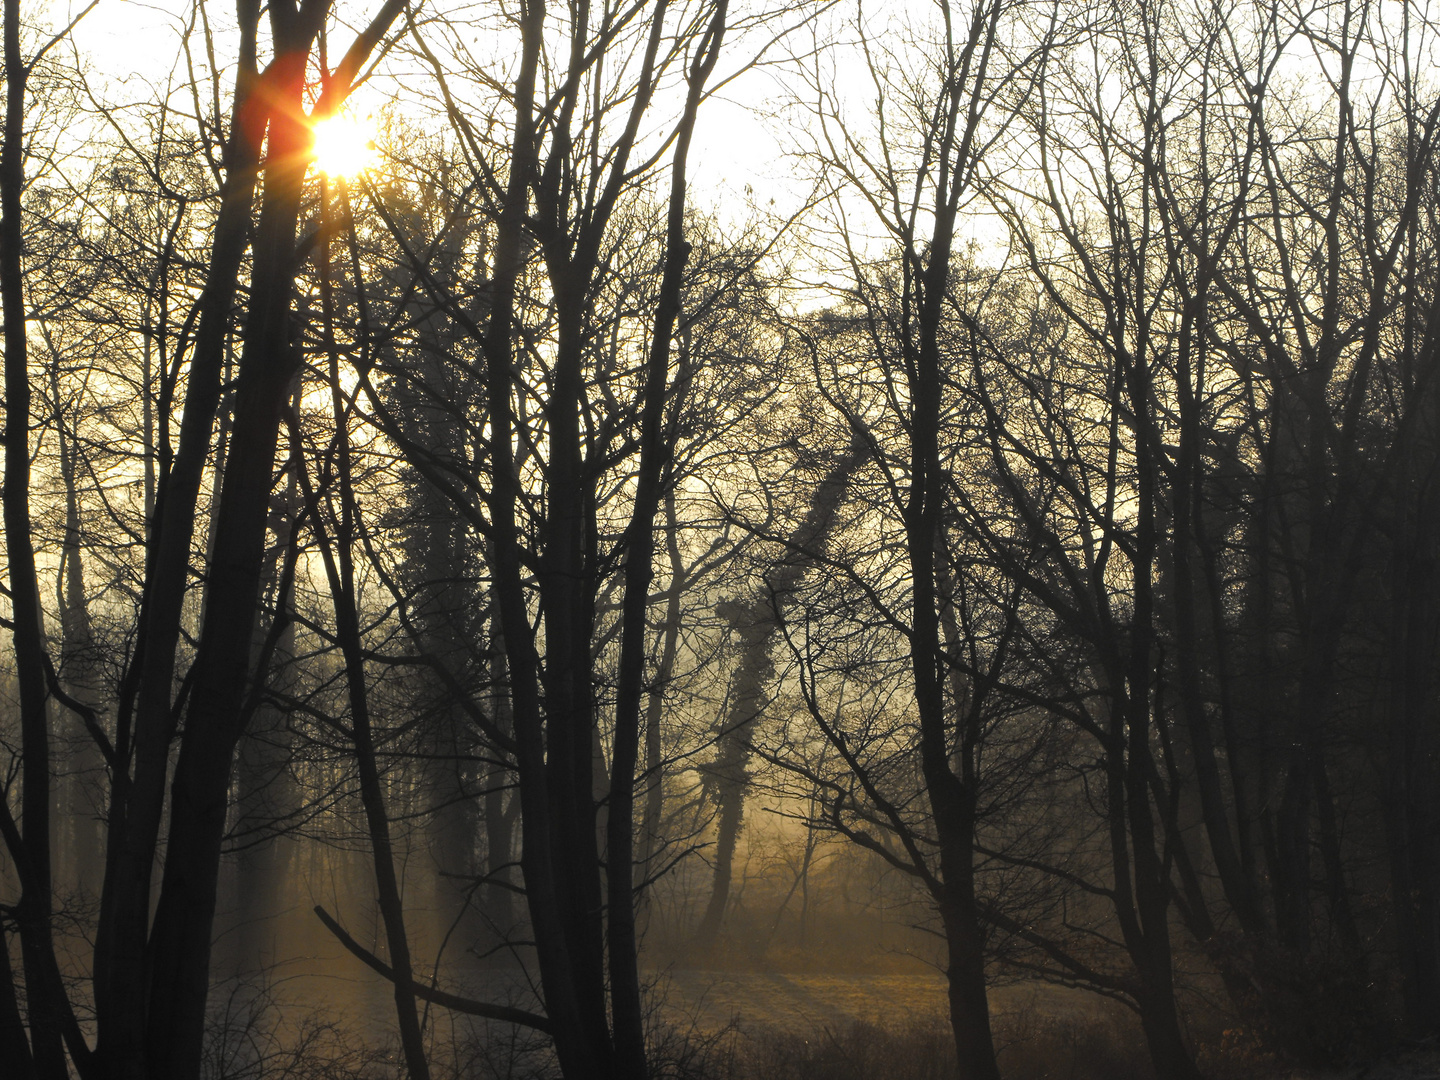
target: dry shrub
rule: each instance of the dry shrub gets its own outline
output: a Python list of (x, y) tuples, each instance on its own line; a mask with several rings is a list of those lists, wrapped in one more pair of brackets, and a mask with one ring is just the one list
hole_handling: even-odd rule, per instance
[(954, 1040), (947, 1025), (937, 1018), (886, 1025), (858, 1022), (832, 1032), (828, 1027), (808, 1037), (788, 1033), (766, 1032), (749, 1037), (739, 1050), (735, 1080), (950, 1080), (955, 1074)]
[(432, 1014), (432, 1047), (430, 1057), (433, 1077), (440, 1078), (452, 1076), (466, 1080), (551, 1080), (559, 1074), (549, 1036), (516, 1025), (465, 1018), (458, 1024), (451, 1015), (451, 1032), (448, 1038), (442, 1038), (442, 1025), (436, 1024)]
[(318, 1011), (301, 1014), (278, 1003), (270, 980), (263, 977), (234, 981), (217, 993), (209, 1011), (200, 1080), (389, 1080), (399, 1072), (391, 1049), (366, 1043), (340, 1018)]
[[(946, 1018), (934, 1016), (920, 1020), (857, 1023), (835, 1030), (827, 1028), (808, 1036), (770, 1031), (740, 1039), (730, 1070), (706, 1074), (706, 1080), (950, 1080), (955, 1074), (955, 1046)], [(1038, 1015), (1030, 1008), (997, 1019), (996, 1037), (1003, 1080), (1152, 1080), (1153, 1073), (1138, 1025), (1117, 1014), (1062, 1018)]]
[(652, 1026), (647, 1038), (648, 1080), (735, 1080), (739, 1076), (737, 1058), (738, 1030), (733, 1022), (720, 1031), (703, 1031), (696, 1027), (684, 1030), (666, 1026)]
[(1132, 1013), (1119, 1008), (1090, 1013), (1058, 1016), (1039, 1013), (1032, 1005), (996, 1018), (995, 1034), (1000, 1070), (1004, 1080), (1152, 1080), (1154, 1073), (1142, 1030)]
[(1224, 1029), (1216, 1035), (1203, 1041), (1197, 1053), (1197, 1063), (1208, 1080), (1250, 1080), (1287, 1075), (1284, 1059), (1263, 1042), (1253, 1029), (1238, 1024)]
[(1212, 960), (1229, 975), (1233, 985), (1246, 988), (1240, 995), (1240, 1017), (1229, 1025), (1227, 1056), (1266, 1065), (1323, 1068), (1372, 1057), (1388, 1041), (1386, 1012), (1380, 987), (1370, 976), (1363, 959), (1335, 950), (1300, 953), (1268, 943), (1253, 946), (1238, 938), (1211, 944)]

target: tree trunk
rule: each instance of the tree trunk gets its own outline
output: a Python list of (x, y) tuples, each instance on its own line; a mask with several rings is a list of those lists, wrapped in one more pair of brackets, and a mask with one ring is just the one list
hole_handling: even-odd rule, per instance
[(1412, 471), (1413, 481), (1398, 486), (1403, 503), (1393, 559), (1388, 656), (1391, 668), (1386, 704), (1388, 733), (1383, 808), (1405, 1023), (1413, 1037), (1426, 1038), (1440, 1034), (1440, 753), (1436, 666), (1440, 659), (1440, 586), (1436, 540), (1440, 527), (1440, 499), (1434, 490), (1434, 458), (1427, 448)]
[(707, 39), (696, 51), (688, 76), (687, 102), (675, 138), (667, 219), (665, 258), (645, 371), (635, 503), (627, 530), (621, 652), (606, 842), (608, 920), (606, 929), (617, 1074), (638, 1079), (647, 1074), (636, 924), (634, 791), (640, 738), (640, 713), (648, 639), (649, 589), (654, 577), (655, 524), (664, 474), (670, 470), (674, 446), (662, 433), (666, 410), (680, 406), (670, 384), (672, 342), (680, 313), (682, 280), (692, 245), (685, 239), (688, 154), (704, 85), (717, 59), (726, 28), (727, 0), (718, 0)]
[[(0, 304), (4, 317), (4, 442), (3, 515), (16, 679), (19, 698), (21, 813), (18, 830), (8, 803), (0, 807), (0, 825), (20, 879), (21, 893), (10, 915), (19, 934), (26, 991), (31, 1066), (40, 1080), (66, 1080), (69, 1074), (65, 1053), (66, 1042), (83, 1071), (87, 1056), (64, 990), (54, 952), (51, 813), (51, 753), (44, 629), (33, 543), (30, 502), (32, 395), (28, 355), (22, 202), (25, 185), (25, 122), (30, 62), (21, 51), (19, 0), (4, 0), (3, 41), (6, 93), (3, 143), (0, 147)], [(0, 1034), (10, 1035), (7, 1018), (0, 1014)], [(0, 1013), (8, 1012), (8, 1003), (0, 1002)]]
[(725, 601), (717, 609), (740, 639), (741, 657), (731, 681), (727, 707), (718, 735), (719, 752), (707, 771), (718, 804), (717, 837), (712, 862), (714, 869), (709, 900), (695, 932), (694, 943), (703, 950), (715, 947), (728, 903), (748, 781), (751, 731), (767, 703), (766, 687), (774, 672), (770, 649), (783, 624), (784, 610), (826, 542), (835, 522), (851, 477), (865, 459), (866, 449), (857, 439), (823, 477), (813, 492), (804, 517), (788, 537), (785, 554), (765, 572), (765, 585), (749, 602)]
[[(665, 620), (662, 628), (663, 640), (661, 656), (647, 702), (645, 725), (645, 791), (636, 864), (647, 876), (651, 873), (652, 863), (662, 839), (660, 835), (665, 805), (665, 769), (662, 727), (666, 694), (674, 674), (681, 628), (681, 603), (686, 581), (686, 570), (680, 553), (674, 494), (672, 490), (666, 493), (664, 501), (666, 520), (666, 545), (669, 563)], [(649, 907), (645, 904), (639, 913), (642, 918), (648, 918)], [(642, 893), (642, 903), (649, 893)]]
[(291, 336), (295, 237), (303, 178), (308, 165), (308, 134), (301, 111), (305, 68), (311, 46), (328, 9), (328, 0), (319, 0), (319, 9), (270, 6), (277, 61), (270, 69), (268, 161), (261, 214), (256, 236), (250, 306), (237, 385), (234, 426), (221, 493), (216, 541), (206, 587), (205, 607), (181, 747), (174, 775), (165, 868), (149, 946), (148, 1067), (156, 1080), (191, 1080), (200, 1066), (209, 976), (210, 950), (221, 842), (225, 829), (233, 754), (243, 729), (257, 606), (280, 423), (299, 367)]
[(225, 175), (189, 370), (178, 449), (172, 460), (163, 445), (156, 506), (148, 526), (145, 579), (137, 628), (137, 647), (124, 676), (117, 710), (116, 757), (109, 808), (105, 876), (95, 942), (93, 975), (97, 1036), (96, 1055), (117, 1078), (140, 1079), (143, 1069), (146, 1006), (145, 957), (156, 847), (160, 830), (175, 722), (172, 712), (175, 660), (188, 577), (198, 497), (210, 451), (211, 432), (221, 393), (221, 379), (242, 261), (246, 251), (263, 129), (254, 130), (252, 96), (259, 81), (256, 56), (260, 0), (236, 0), (241, 37), (229, 137), (224, 150)]

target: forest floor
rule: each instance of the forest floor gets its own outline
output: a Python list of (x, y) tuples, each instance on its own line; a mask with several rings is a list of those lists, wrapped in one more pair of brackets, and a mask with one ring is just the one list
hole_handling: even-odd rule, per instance
[[(732, 1023), (743, 1028), (763, 1027), (779, 1032), (798, 1034), (840, 1029), (858, 1023), (893, 1023), (895, 1018), (941, 1017), (946, 1007), (945, 982), (940, 973), (895, 974), (744, 972), (686, 968), (650, 973), (653, 999), (671, 1024), (714, 1032)], [(998, 1020), (1028, 1014), (1068, 1019), (1095, 1018), (1106, 1012), (1103, 1001), (1085, 992), (1047, 984), (1025, 983), (994, 988), (991, 992), (992, 1009)]]
[(1327, 1071), (1282, 1070), (1275, 1073), (1276, 1080), (1440, 1080), (1440, 1050), (1432, 1048), (1405, 1052), (1376, 1061)]
[[(712, 1080), (929, 1080), (953, 1069), (953, 1048), (945, 1018), (945, 984), (941, 974), (916, 964), (911, 972), (741, 971), (676, 965), (647, 972), (655, 1029), (666, 1033), (675, 1061), (662, 1074)], [(994, 1025), (1005, 1080), (1152, 1080), (1153, 1076), (1134, 1015), (1092, 994), (1047, 984), (1019, 983), (992, 989)], [(1207, 1080), (1440, 1080), (1440, 1046), (1415, 1049), (1365, 1064), (1306, 1070), (1284, 1067), (1267, 1055), (1251, 1052), (1234, 1033), (1217, 1031), (1202, 1040), (1201, 1065)], [(323, 1001), (328, 1015), (347, 1017), (340, 1025), (367, 1042), (385, 1042), (393, 1025), (393, 1004), (388, 984), (366, 972), (339, 978), (334, 971), (325, 976), (296, 972), (275, 986), (274, 1005), (300, 1009)], [(533, 1006), (534, 996), (514, 969), (474, 969), (449, 989), (491, 1000)], [(459, 1024), (455, 1032), (463, 1042), (488, 1041), (477, 1025)], [(504, 1068), (473, 1071), (472, 1075), (519, 1076), (543, 1073)]]
[[(894, 1080), (908, 1076), (929, 1077), (939, 1058), (950, 1057), (944, 979), (939, 973), (887, 974), (764, 972), (678, 968), (653, 974), (653, 999), (670, 1025), (703, 1037), (730, 1028), (753, 1065), (739, 1075), (808, 1080)], [(1137, 1024), (1130, 1013), (1091, 993), (1049, 984), (1026, 982), (991, 988), (992, 1016), (1004, 1074), (1008, 1080), (1144, 1080), (1152, 1075)], [(1215, 1031), (1205, 1038), (1200, 1058), (1204, 1074), (1212, 1080), (1440, 1080), (1440, 1046), (1415, 1047), (1366, 1062), (1307, 1069), (1285, 1066), (1267, 1055), (1253, 1052), (1231, 1032)]]

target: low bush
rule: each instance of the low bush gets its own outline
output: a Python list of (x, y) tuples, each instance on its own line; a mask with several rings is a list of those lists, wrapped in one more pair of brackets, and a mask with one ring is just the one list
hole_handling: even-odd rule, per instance
[[(722, 1044), (712, 1043), (704, 1056), (704, 1071), (681, 1074), (668, 1072), (662, 1075), (709, 1080), (950, 1080), (955, 1074), (955, 1047), (949, 1026), (943, 1015), (887, 1022), (883, 1019), (805, 1034), (778, 1031), (734, 1032)], [(1025, 1010), (997, 1018), (996, 1041), (1003, 1080), (1152, 1080), (1153, 1073), (1138, 1025), (1119, 1013), (1057, 1018)]]

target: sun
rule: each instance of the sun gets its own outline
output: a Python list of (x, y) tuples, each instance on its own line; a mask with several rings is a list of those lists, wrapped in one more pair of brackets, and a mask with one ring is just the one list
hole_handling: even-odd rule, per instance
[(312, 128), (314, 161), (317, 168), (332, 177), (348, 177), (357, 175), (373, 165), (377, 157), (373, 128), (349, 115), (338, 114), (314, 124)]

